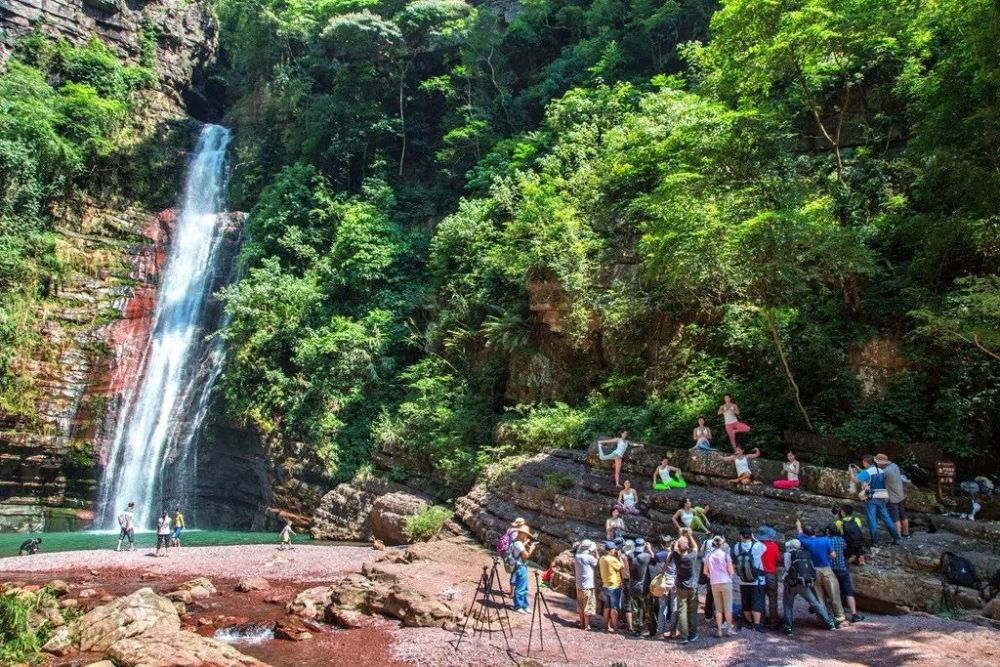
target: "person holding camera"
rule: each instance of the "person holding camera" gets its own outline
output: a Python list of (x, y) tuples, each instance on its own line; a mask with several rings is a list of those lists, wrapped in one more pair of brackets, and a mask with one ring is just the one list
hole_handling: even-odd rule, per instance
[(604, 544), (605, 553), (599, 561), (599, 567), (602, 584), (602, 596), (604, 604), (603, 615), (607, 632), (615, 633), (618, 624), (618, 613), (622, 603), (622, 578), (621, 573), (624, 567), (623, 563), (619, 558), (619, 553), (616, 543), (607, 540)]
[(517, 528), (516, 539), (512, 547), (512, 553), (515, 563), (513, 576), (514, 582), (514, 611), (526, 615), (530, 610), (527, 599), (528, 589), (528, 573), (527, 562), (531, 557), (536, 547), (528, 525), (524, 524)]
[(589, 540), (585, 540), (578, 546), (574, 559), (574, 563), (577, 605), (581, 629), (589, 631), (589, 619), (596, 611), (595, 583), (594, 578), (595, 569), (598, 565), (596, 544)]
[(848, 467), (853, 482), (862, 485), (861, 497), (864, 501), (864, 508), (870, 534), (872, 547), (876, 547), (878, 542), (878, 531), (877, 518), (883, 522), (891, 535), (893, 544), (898, 546), (900, 537), (899, 533), (888, 509), (889, 494), (885, 474), (875, 463), (875, 458), (870, 454), (865, 454), (862, 459), (863, 468), (859, 468), (852, 464)]

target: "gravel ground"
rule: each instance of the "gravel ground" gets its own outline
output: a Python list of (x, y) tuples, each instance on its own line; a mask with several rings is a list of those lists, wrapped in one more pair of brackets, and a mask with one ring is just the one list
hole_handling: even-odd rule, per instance
[[(821, 628), (797, 605), (795, 635), (790, 639), (777, 632), (760, 633), (741, 631), (737, 637), (717, 639), (712, 636), (714, 628), (700, 619), (700, 640), (685, 647), (666, 641), (607, 634), (602, 630), (582, 631), (576, 627), (570, 600), (555, 593), (545, 593), (569, 660), (563, 658), (548, 618), (543, 623), (545, 652), (539, 652), (535, 635), (531, 655), (545, 665), (610, 666), (646, 667), (665, 664), (703, 667), (744, 665), (748, 667), (862, 665), (885, 667), (938, 667), (951, 664), (994, 666), (1000, 664), (1000, 632), (922, 614), (902, 616), (869, 615), (866, 621), (831, 632)], [(392, 651), (393, 658), (421, 667), (455, 667), (512, 665), (518, 662), (507, 655), (502, 637), (464, 638), (457, 652), (455, 646), (457, 634), (434, 628), (399, 628), (392, 631), (395, 641)], [(528, 627), (515, 625), (512, 646), (517, 660), (527, 657)]]
[(366, 547), (298, 545), (294, 550), (279, 551), (274, 545), (237, 545), (212, 547), (182, 547), (170, 549), (168, 557), (153, 558), (153, 550), (139, 549), (133, 552), (97, 551), (63, 552), (22, 557), (0, 558), (0, 575), (19, 573), (35, 575), (47, 572), (123, 570), (134, 573), (148, 573), (162, 577), (183, 576), (199, 576), (233, 578), (248, 576), (261, 576), (270, 580), (290, 580), (304, 583), (325, 582), (336, 576), (359, 570), (362, 564), (379, 556), (381, 552)]

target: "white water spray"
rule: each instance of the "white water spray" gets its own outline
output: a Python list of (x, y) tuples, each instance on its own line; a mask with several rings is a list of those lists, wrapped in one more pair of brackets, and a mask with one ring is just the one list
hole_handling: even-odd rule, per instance
[[(138, 529), (147, 529), (165, 502), (182, 500), (189, 494), (195, 466), (195, 435), (207, 410), (209, 392), (221, 366), (222, 355), (218, 341), (205, 342), (205, 303), (211, 290), (227, 216), (225, 211), (226, 153), (230, 137), (229, 129), (214, 124), (203, 127), (189, 165), (184, 192), (172, 238), (172, 246), (160, 280), (153, 326), (140, 369), (141, 379), (137, 388), (124, 398), (124, 408), (116, 428), (100, 487), (101, 526), (115, 528), (115, 516), (131, 501), (136, 501), (135, 524)], [(166, 470), (169, 463), (178, 469), (165, 489)]]

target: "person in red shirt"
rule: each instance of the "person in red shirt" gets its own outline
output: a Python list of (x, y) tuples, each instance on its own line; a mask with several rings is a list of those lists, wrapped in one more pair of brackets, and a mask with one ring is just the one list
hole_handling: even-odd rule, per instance
[(771, 628), (779, 628), (778, 593), (778, 570), (781, 554), (776, 531), (769, 526), (761, 526), (757, 532), (757, 536), (766, 549), (761, 557), (765, 580), (765, 600), (766, 608), (764, 616), (764, 626)]

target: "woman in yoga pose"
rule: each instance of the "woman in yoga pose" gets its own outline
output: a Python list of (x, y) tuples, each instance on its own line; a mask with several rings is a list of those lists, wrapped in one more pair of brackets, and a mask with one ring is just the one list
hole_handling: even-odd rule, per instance
[(679, 468), (669, 465), (669, 458), (665, 456), (661, 460), (660, 464), (655, 470), (653, 474), (653, 486), (654, 490), (664, 490), (672, 488), (686, 488), (687, 484), (682, 475), (682, 471)]
[(718, 409), (718, 413), (724, 417), (725, 427), (730, 443), (734, 450), (737, 448), (737, 433), (746, 433), (750, 431), (751, 427), (739, 419), (740, 413), (740, 408), (733, 400), (732, 395), (728, 393), (724, 395), (724, 402)]
[(637, 491), (631, 487), (630, 480), (624, 480), (624, 487), (618, 496), (618, 500), (614, 507), (621, 512), (632, 515), (639, 514), (638, 501), (639, 500)]
[(712, 450), (712, 432), (705, 422), (705, 417), (699, 416), (697, 420), (698, 424), (693, 431), (693, 438), (695, 442), (694, 449), (707, 450)]
[[(614, 478), (616, 487), (621, 487), (620, 479), (622, 460), (626, 452), (629, 447), (643, 447), (644, 445), (640, 443), (633, 443), (628, 441), (629, 432), (625, 429), (618, 438), (604, 439), (597, 441), (597, 452), (599, 460), (614, 460)], [(615, 448), (609, 452), (604, 452), (604, 445), (611, 443), (615, 443)]]
[(684, 535), (684, 529), (695, 530), (706, 533), (710, 531), (710, 523), (707, 518), (707, 514), (710, 510), (710, 506), (707, 505), (703, 508), (694, 506), (689, 498), (686, 498), (681, 501), (680, 507), (674, 514), (672, 518), (673, 522), (678, 529), (680, 535)]
[(773, 481), (773, 487), (781, 489), (794, 489), (799, 487), (799, 477), (800, 465), (794, 452), (789, 451), (786, 456), (787, 460), (783, 464), (782, 468), (787, 478)]

